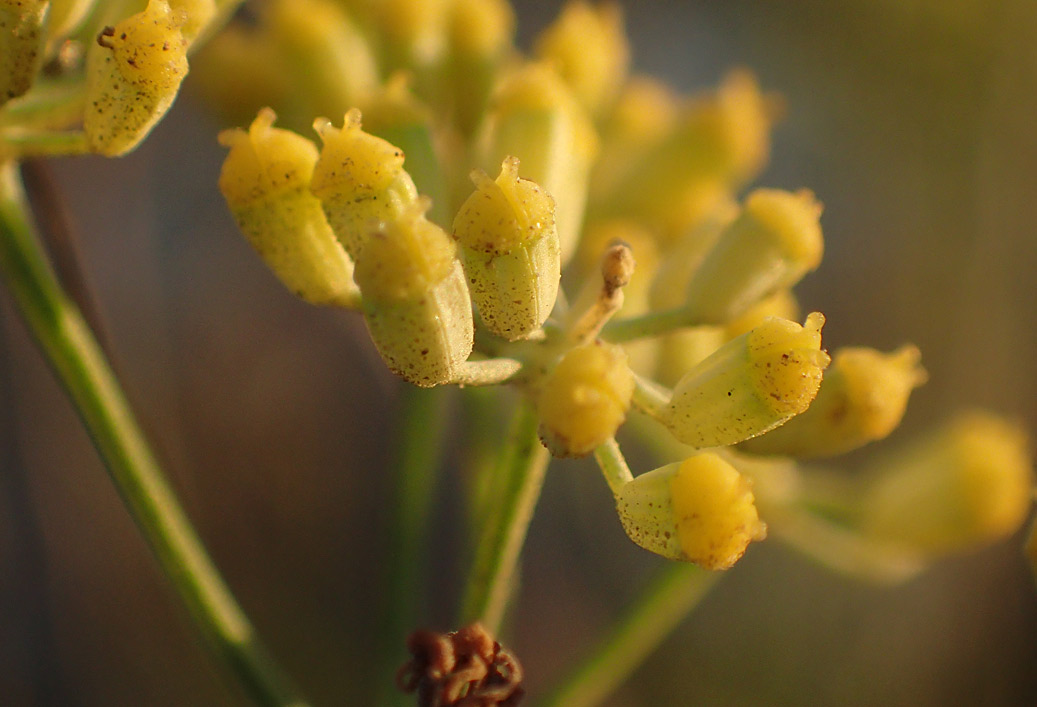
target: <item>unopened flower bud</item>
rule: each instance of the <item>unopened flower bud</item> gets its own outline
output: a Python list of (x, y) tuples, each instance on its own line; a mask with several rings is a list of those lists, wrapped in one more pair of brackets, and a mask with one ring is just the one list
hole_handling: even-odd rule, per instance
[(740, 559), (751, 541), (765, 539), (767, 527), (759, 519), (750, 482), (725, 460), (713, 453), (702, 453), (641, 475), (622, 487), (616, 497), (619, 516), (627, 535), (639, 546), (669, 559), (693, 562), (709, 570), (727, 570)]
[(546, 65), (529, 63), (503, 80), (493, 96), (478, 142), (481, 167), (493, 170), (509, 155), (520, 158), (525, 175), (546, 190), (556, 200), (555, 218), (561, 246), (561, 263), (566, 264), (576, 249), (583, 220), (590, 168), (597, 151), (597, 134), (586, 112), (555, 72)]
[(538, 59), (551, 62), (581, 102), (593, 116), (599, 114), (612, 103), (626, 77), (630, 54), (620, 9), (617, 4), (592, 5), (584, 0), (572, 0), (565, 5), (557, 19), (538, 38), (535, 44), (535, 53)]
[(925, 381), (926, 374), (919, 364), (920, 354), (915, 346), (906, 346), (888, 355), (870, 348), (845, 348), (836, 352), (815, 399), (807, 411), (767, 434), (743, 443), (744, 451), (762, 454), (777, 454), (801, 457), (819, 457), (840, 454), (885, 437), (899, 425), (905, 411), (910, 392)]
[(456, 246), (448, 234), (424, 217), (429, 202), (422, 198), (397, 218), (379, 225), (371, 231), (356, 264), (356, 281), (363, 296), (363, 311), (372, 339), (389, 369), (417, 386), (429, 387), (452, 381), (473, 349), (473, 323), (471, 305), (462, 267), (455, 254)]
[(450, 46), (447, 78), (452, 94), (457, 125), (463, 135), (471, 135), (484, 111), (500, 67), (511, 49), (515, 26), (514, 12), (508, 0), (454, 0), (450, 13), (449, 34)]
[(872, 472), (876, 477), (864, 497), (862, 508), (862, 528), (871, 537), (906, 551), (926, 555), (936, 555), (973, 548), (1005, 538), (1017, 530), (1028, 514), (1033, 498), (1033, 457), (1026, 434), (1019, 426), (989, 413), (977, 411), (959, 416), (943, 429), (878, 464)]
[(310, 189), (320, 201), (329, 223), (348, 253), (355, 259), (359, 258), (372, 223), (395, 221), (403, 212), (413, 208), (417, 198), (415, 185), (403, 166), (405, 157), (403, 151), (386, 141), (361, 130), (361, 113), (354, 108), (345, 115), (343, 128), (337, 129), (326, 119), (316, 119), (314, 126), (324, 143), (313, 173)]
[(556, 299), (560, 278), (559, 242), (554, 220), (554, 200), (534, 182), (519, 177), (519, 161), (511, 156), (502, 163), (500, 175), (494, 181), (481, 171), (472, 172), (477, 189), (462, 205), (454, 221), (454, 236), (459, 242), (471, 293), (483, 323), (491, 332), (512, 341), (526, 337), (541, 326), (550, 314)]
[(601, 342), (593, 342), (570, 349), (544, 380), (537, 404), (541, 421), (539, 435), (544, 444), (555, 457), (576, 457), (586, 455), (613, 436), (625, 419), (634, 389), (634, 380), (628, 364), (626, 354), (621, 347)]
[(221, 171), (219, 186), (240, 228), (265, 262), (290, 290), (311, 303), (353, 305), (356, 293), (352, 262), (328, 225), (318, 200), (310, 192), (310, 179), (318, 153), (312, 142), (292, 132), (272, 127), (276, 117), (271, 109), (263, 109), (248, 130), (234, 129), (220, 133), (220, 143), (230, 148)]
[(133, 149), (164, 115), (171, 106), (188, 71), (186, 54), (187, 43), (180, 28), (186, 18), (182, 12), (174, 12), (166, 0), (149, 0), (147, 9), (103, 30), (87, 55), (87, 96), (84, 130), (90, 150), (108, 156), (119, 156)]
[(660, 419), (680, 442), (699, 448), (734, 444), (772, 429), (806, 410), (816, 395), (830, 358), (820, 347), (824, 316), (815, 312), (808, 316), (803, 327), (791, 321), (774, 318), (723, 345), (684, 376), (674, 389), (670, 402), (660, 413)]
[(48, 2), (39, 0), (1, 0), (0, 5), (0, 67), (0, 105), (27, 92), (34, 82), (42, 62)]
[(750, 194), (739, 216), (725, 228), (693, 276), (688, 286), (685, 303), (696, 320), (705, 323), (724, 323), (742, 314), (756, 302), (780, 289), (790, 287), (820, 264), (823, 250), (822, 234), (819, 222), (821, 207), (810, 192), (804, 191), (793, 193), (776, 190), (760, 189)]
[(182, 13), (183, 19), (180, 30), (189, 48), (212, 20), (216, 17), (217, 11), (216, 0), (168, 0), (170, 6), (174, 13)]

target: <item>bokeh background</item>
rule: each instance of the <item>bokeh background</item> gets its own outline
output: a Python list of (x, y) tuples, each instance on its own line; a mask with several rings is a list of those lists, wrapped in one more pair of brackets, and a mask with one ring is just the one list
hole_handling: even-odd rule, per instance
[[(146, 143), (127, 158), (54, 160), (45, 166), (76, 226), (83, 262), (119, 372), (205, 541), (262, 633), (317, 705), (370, 704), (391, 486), (392, 435), (402, 387), (385, 372), (356, 316), (308, 307), (285, 293), (236, 232), (214, 186), (223, 152), (214, 140), (219, 125), (189, 91)], [(956, 408), (983, 405), (1019, 418), (1037, 431), (1037, 236), (1037, 2), (1022, 0), (789, 0), (779, 3), (640, 0), (625, 3), (637, 70), (664, 76), (683, 92), (715, 85), (729, 67), (747, 66), (787, 100), (787, 115), (775, 132), (772, 165), (757, 183), (786, 188), (811, 187), (825, 204), (826, 261), (798, 290), (804, 306), (826, 312), (826, 346), (919, 344), (931, 381), (915, 394), (899, 438), (930, 426)], [(882, 590), (835, 576), (771, 541), (755, 547), (609, 705), (1034, 705), (1037, 697), (1037, 593), (1017, 539), (945, 562), (905, 586)], [(17, 319), (6, 294), (0, 294), (0, 705), (240, 705), (244, 699), (216, 673), (126, 513), (68, 403)], [(528, 542), (521, 590), (508, 636), (535, 686), (546, 686), (587, 645), (659, 564), (621, 535), (606, 489), (591, 465), (563, 464), (552, 470)], [(414, 590), (427, 625), (447, 631), (466, 562), (453, 468), (460, 450), (448, 449), (428, 560), (431, 582)], [(517, 2), (523, 45), (554, 16), (560, 2)]]

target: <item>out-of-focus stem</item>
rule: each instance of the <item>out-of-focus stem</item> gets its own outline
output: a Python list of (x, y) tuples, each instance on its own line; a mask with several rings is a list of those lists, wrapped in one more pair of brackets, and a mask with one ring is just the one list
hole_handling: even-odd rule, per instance
[(15, 163), (0, 166), (0, 273), (14, 296), (16, 306), (72, 400), (90, 434), (120, 494), (170, 580), (211, 645), (258, 704), (284, 706), (306, 704), (259, 641), (254, 630), (206, 552), (159, 467), (98, 344), (76, 307), (62, 290), (47, 262), (26, 203)]
[(523, 400), (513, 421), (507, 448), (503, 452), (498, 472), (506, 479), (500, 498), (491, 500), (491, 510), (484, 517), (485, 521), (462, 605), (461, 625), (479, 621), (492, 635), (497, 633), (511, 594), (513, 578), (531, 518), (541, 490), (549, 458), (547, 451), (539, 442), (536, 435), (538, 418), (531, 405)]
[(671, 563), (660, 573), (611, 628), (609, 632), (579, 664), (562, 684), (540, 703), (540, 707), (591, 707), (600, 703), (624, 682), (697, 605), (721, 574), (704, 570), (694, 565), (682, 563)]

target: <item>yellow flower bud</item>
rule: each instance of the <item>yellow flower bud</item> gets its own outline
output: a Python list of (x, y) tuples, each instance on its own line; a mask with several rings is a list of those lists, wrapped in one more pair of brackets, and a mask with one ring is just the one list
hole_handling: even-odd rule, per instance
[(613, 436), (625, 419), (633, 392), (634, 380), (628, 365), (626, 353), (618, 346), (600, 342), (593, 342), (570, 349), (543, 382), (537, 405), (541, 421), (539, 432), (542, 441), (555, 457), (577, 457), (586, 455)]
[(663, 386), (673, 386), (688, 372), (713, 353), (728, 340), (722, 327), (705, 325), (694, 327), (686, 327), (671, 331), (658, 338), (659, 353), (654, 378)]
[(103, 31), (89, 51), (87, 61), (87, 106), (84, 118), (84, 131), (91, 151), (110, 156), (119, 156), (133, 149), (164, 115), (171, 106), (188, 69), (186, 55), (187, 43), (180, 29), (185, 17), (182, 12), (176, 14), (165, 0), (149, 0), (146, 9)]
[(593, 116), (599, 114), (612, 103), (626, 77), (630, 55), (621, 12), (617, 4), (593, 6), (584, 0), (571, 0), (565, 6), (557, 19), (536, 40), (534, 52), (538, 59), (551, 62), (581, 102)]
[(316, 304), (337, 304), (352, 306), (356, 295), (352, 262), (328, 225), (319, 202), (309, 191), (311, 175), (318, 153), (312, 142), (292, 132), (272, 127), (276, 117), (270, 109), (263, 109), (248, 130), (233, 129), (220, 134), (220, 143), (230, 148), (221, 171), (219, 186), (240, 228), (266, 263), (288, 288), (304, 299)]
[(885, 437), (899, 425), (905, 411), (910, 392), (925, 381), (926, 374), (919, 364), (920, 354), (915, 346), (906, 346), (888, 355), (868, 348), (846, 348), (838, 351), (825, 375), (817, 396), (807, 411), (767, 434), (748, 441), (743, 446), (745, 451), (762, 454), (780, 454), (801, 457), (819, 457), (840, 454)]
[(173, 12), (180, 14), (183, 18), (180, 30), (189, 48), (196, 39), (211, 21), (216, 17), (217, 9), (215, 0), (167, 0)]
[(403, 167), (405, 157), (403, 151), (386, 141), (361, 130), (361, 113), (354, 108), (345, 115), (343, 129), (336, 129), (327, 119), (318, 118), (313, 125), (324, 143), (313, 173), (310, 189), (320, 201), (331, 226), (348, 253), (356, 259), (362, 251), (372, 222), (393, 221), (416, 204), (417, 196), (415, 185)]
[(556, 300), (560, 278), (559, 242), (554, 220), (554, 200), (534, 182), (519, 177), (519, 161), (511, 156), (502, 163), (500, 175), (494, 181), (481, 171), (472, 173), (477, 189), (462, 205), (454, 221), (454, 237), (458, 240), (471, 293), (483, 323), (492, 332), (511, 341), (524, 338), (541, 326), (550, 314)]
[(622, 487), (616, 497), (619, 517), (627, 534), (636, 544), (667, 559), (690, 561), (710, 570), (727, 570), (743, 555), (749, 542), (766, 538), (766, 526), (759, 519), (750, 482), (725, 460), (713, 453), (702, 453), (641, 475)]
[(604, 203), (596, 201), (596, 206), (632, 213), (656, 225), (679, 233), (690, 221), (688, 201), (695, 201), (702, 189), (730, 189), (738, 187), (753, 177), (767, 159), (772, 109), (767, 98), (761, 94), (754, 78), (746, 72), (734, 72), (716, 92), (691, 103), (667, 137), (659, 141), (628, 170)]
[(696, 320), (706, 323), (724, 323), (740, 315), (761, 299), (781, 289), (790, 287), (820, 264), (823, 250), (822, 234), (819, 221), (821, 206), (808, 191), (793, 193), (776, 190), (759, 189), (749, 195), (739, 216), (725, 228), (692, 277), (686, 293), (685, 304)]
[(27, 92), (34, 82), (42, 61), (48, 3), (40, 0), (0, 0), (0, 67), (0, 105)]
[(382, 39), (386, 68), (390, 71), (409, 68), (420, 69), (430, 66), (440, 60), (445, 50), (446, 30), (450, 0), (378, 0), (370, 5)]
[(783, 319), (796, 320), (800, 319), (801, 313), (798, 301), (790, 289), (781, 289), (771, 295), (760, 300), (738, 317), (728, 322), (724, 328), (726, 338), (731, 339), (747, 332), (759, 325), (768, 317), (778, 317)]
[(498, 70), (511, 49), (515, 28), (514, 12), (508, 0), (454, 0), (450, 15), (449, 35), (450, 43), (450, 54), (447, 80), (450, 87), (456, 116), (455, 121), (462, 134), (467, 136), (473, 132), (486, 107)]
[(363, 312), (371, 336), (383, 359), (393, 372), (418, 386), (429, 387), (453, 381), (473, 349), (473, 324), (471, 304), (462, 268), (455, 255), (456, 247), (449, 235), (423, 216), (429, 205), (426, 199), (419, 199), (412, 207), (393, 220), (382, 223), (371, 232), (356, 264), (356, 281), (363, 295)]
[(575, 252), (583, 220), (590, 168), (597, 151), (597, 136), (588, 115), (556, 73), (545, 65), (527, 64), (504, 79), (495, 92), (478, 141), (481, 166), (486, 170), (495, 169), (506, 156), (513, 155), (520, 159), (526, 176), (545, 189), (556, 201), (555, 215), (561, 249), (561, 261), (564, 266)]
[(677, 385), (669, 403), (660, 413), (660, 419), (680, 442), (699, 448), (734, 444), (772, 429), (806, 410), (816, 395), (830, 357), (820, 349), (823, 315), (815, 312), (808, 316), (804, 326), (786, 320), (771, 318), (751, 331), (726, 343), (685, 375)]
[(943, 429), (876, 465), (872, 473), (876, 477), (865, 494), (862, 506), (862, 527), (869, 536), (903, 550), (923, 555), (937, 555), (977, 547), (1006, 537), (1017, 530), (1028, 514), (1033, 498), (1033, 458), (1027, 435), (1019, 426), (989, 413), (977, 411), (960, 415)]

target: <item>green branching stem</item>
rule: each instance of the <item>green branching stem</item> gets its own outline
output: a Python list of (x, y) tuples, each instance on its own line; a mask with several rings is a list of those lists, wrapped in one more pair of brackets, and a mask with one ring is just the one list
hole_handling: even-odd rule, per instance
[(561, 684), (545, 699), (539, 703), (541, 707), (591, 707), (599, 704), (627, 679), (696, 606), (722, 574), (717, 572), (710, 572), (691, 564), (671, 563), (660, 573), (611, 628), (607, 634)]
[(672, 398), (672, 391), (635, 373), (634, 378), (635, 385), (631, 402), (636, 408), (654, 419), (659, 419)]
[(506, 486), (502, 481), (502, 495), (494, 501), (496, 505), (486, 516), (462, 605), (461, 624), (480, 621), (492, 635), (497, 633), (511, 594), (513, 578), (532, 515), (540, 494), (549, 458), (547, 451), (538, 441), (536, 433), (538, 419), (532, 405), (522, 400), (513, 422), (508, 444), (502, 455), (498, 471), (506, 480)]
[(261, 644), (253, 628), (213, 564), (158, 465), (101, 350), (78, 309), (61, 288), (47, 260), (27, 206), (15, 163), (0, 165), (0, 273), (13, 294), (15, 305), (69, 394), (124, 501), (160, 563), (212, 648), (223, 659), (258, 704), (276, 706), (306, 704)]

